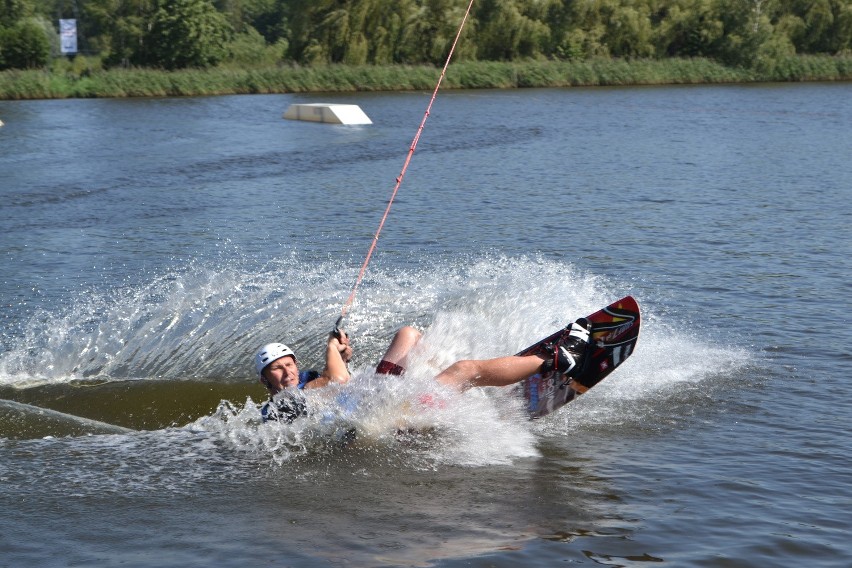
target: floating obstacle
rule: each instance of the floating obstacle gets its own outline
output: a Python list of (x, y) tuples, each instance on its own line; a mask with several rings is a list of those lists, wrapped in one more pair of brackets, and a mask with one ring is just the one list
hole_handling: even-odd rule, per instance
[(284, 119), (351, 125), (373, 124), (370, 119), (358, 105), (342, 104), (312, 103), (308, 104), (291, 104), (284, 114)]

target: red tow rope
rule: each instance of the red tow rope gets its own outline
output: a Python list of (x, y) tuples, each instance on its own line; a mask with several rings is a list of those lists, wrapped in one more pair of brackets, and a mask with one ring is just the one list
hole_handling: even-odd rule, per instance
[(459, 39), (470, 13), (474, 0), (470, 0), (467, 8), (452, 45), (443, 68), (421, 122), (412, 142), (400, 173), (396, 180), (392, 193), (371, 244), (356, 281), (336, 323), (335, 330), (337, 331), (344, 317), (353, 303), (357, 290), (366, 272), (367, 267), (378, 242), (379, 236), (383, 227), (412, 157), (442, 82)]

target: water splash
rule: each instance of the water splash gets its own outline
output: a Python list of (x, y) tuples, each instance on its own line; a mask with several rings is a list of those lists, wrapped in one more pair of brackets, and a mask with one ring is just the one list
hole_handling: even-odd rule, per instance
[(41, 311), (32, 316), (21, 335), (11, 340), (12, 348), (0, 354), (0, 383), (20, 386), (85, 379), (120, 380), (137, 378), (148, 379), (235, 379), (246, 375), (245, 353), (254, 349), (260, 335), (278, 313), (282, 314), (281, 323), (296, 334), (312, 330), (308, 322), (329, 312), (333, 298), (325, 301), (329, 309), (318, 309), (321, 291), (315, 288), (329, 267), (320, 267), (305, 274), (296, 269), (300, 262), (286, 257), (253, 271), (238, 264), (220, 267), (192, 264), (182, 271), (162, 275), (134, 287), (118, 288), (106, 292), (86, 291), (72, 301), (70, 307), (56, 311)]
[[(132, 378), (236, 380), (251, 372), (245, 355), (272, 339), (284, 339), (299, 352), (302, 361), (313, 362), (321, 357), (322, 349), (316, 338), (324, 335), (336, 319), (356, 270), (340, 270), (338, 262), (306, 262), (294, 253), (258, 268), (235, 262), (222, 266), (191, 264), (183, 270), (157, 276), (136, 286), (122, 287), (103, 292), (88, 290), (71, 299), (69, 307), (38, 311), (23, 327), (23, 333), (4, 342), (13, 346), (0, 354), (0, 383), (21, 386), (84, 379), (122, 380)], [(376, 267), (364, 282), (357, 301), (345, 324), (357, 339), (362, 357), (377, 358), (395, 329), (404, 324), (438, 325), (446, 335), (459, 331), (449, 342), (461, 338), (471, 348), (478, 337), (499, 337), (501, 341), (487, 343), (485, 355), (520, 348), (520, 340), (508, 341), (524, 332), (531, 338), (564, 321), (571, 313), (592, 309), (601, 293), (595, 293), (595, 278), (577, 274), (571, 267), (529, 259), (496, 258), (469, 263), (460, 261), (405, 270)], [(524, 307), (520, 319), (505, 315)]]
[[(356, 344), (355, 375), (347, 387), (308, 392), (314, 413), (311, 419), (290, 424), (259, 424), (258, 405), (250, 399), (223, 404), (218, 410), (186, 427), (213, 434), (233, 448), (281, 462), (338, 452), (340, 435), (352, 427), (358, 432), (357, 451), (376, 451), (387, 459), (404, 455), (406, 465), (427, 468), (443, 463), (474, 465), (501, 463), (538, 455), (541, 438), (562, 435), (571, 429), (642, 423), (674, 398), (693, 391), (703, 398), (714, 383), (744, 371), (750, 354), (702, 339), (700, 331), (679, 329), (678, 323), (655, 315), (652, 302), (639, 295), (645, 315), (637, 352), (618, 372), (564, 410), (537, 422), (525, 421), (519, 398), (506, 389), (474, 389), (460, 396), (439, 391), (432, 378), (457, 359), (494, 357), (516, 352), (574, 319), (631, 292), (626, 286), (577, 269), (571, 264), (533, 257), (510, 258), (497, 256), (419, 264), (403, 269), (377, 263), (364, 282), (346, 324)], [(296, 350), (304, 369), (321, 366), (322, 339), (336, 318), (355, 273), (329, 261), (308, 263), (295, 254), (257, 268), (235, 263), (217, 267), (190, 265), (182, 272), (166, 274), (141, 285), (104, 294), (87, 293), (76, 299), (68, 309), (33, 316), (11, 350), (0, 354), (0, 386), (22, 386), (86, 379), (246, 382), (254, 380), (249, 359), (257, 345), (283, 339)], [(404, 324), (415, 324), (425, 332), (404, 379), (377, 378), (372, 371), (396, 328)], [(437, 397), (439, 405), (421, 405), (424, 396)]]

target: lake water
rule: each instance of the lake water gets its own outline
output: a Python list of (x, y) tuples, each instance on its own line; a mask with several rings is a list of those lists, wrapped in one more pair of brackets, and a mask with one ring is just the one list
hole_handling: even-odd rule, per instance
[[(309, 393), (313, 416), (292, 425), (257, 424), (257, 405), (265, 398), (250, 361), (258, 345), (280, 339), (295, 348), (304, 368), (320, 365), (323, 341), (349, 294), (430, 96), (426, 93), (246, 96), (136, 100), (0, 101), (0, 472), (0, 566), (552, 566), (563, 563), (616, 566), (849, 566), (852, 562), (852, 445), (850, 441), (852, 345), (852, 84), (817, 84), (440, 92), (346, 324), (356, 343), (352, 382), (344, 388)], [(498, 389), (472, 390), (441, 405), (418, 407), (410, 402), (435, 389), (430, 377), (454, 359), (506, 355), (627, 293), (636, 296), (643, 310), (643, 330), (633, 358), (591, 392), (546, 419), (526, 422), (513, 395)], [(397, 326), (412, 323), (425, 331), (424, 346), (404, 379), (382, 380), (370, 372)], [(281, 113), (293, 102), (359, 103), (375, 124), (351, 127), (284, 121)], [(338, 430), (355, 425), (359, 438), (346, 448), (337, 444)]]

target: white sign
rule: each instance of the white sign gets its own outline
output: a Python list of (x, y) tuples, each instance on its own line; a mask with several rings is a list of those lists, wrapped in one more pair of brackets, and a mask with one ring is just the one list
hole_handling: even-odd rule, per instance
[(62, 54), (72, 54), (77, 53), (77, 30), (76, 19), (59, 19), (60, 39), (60, 50)]

